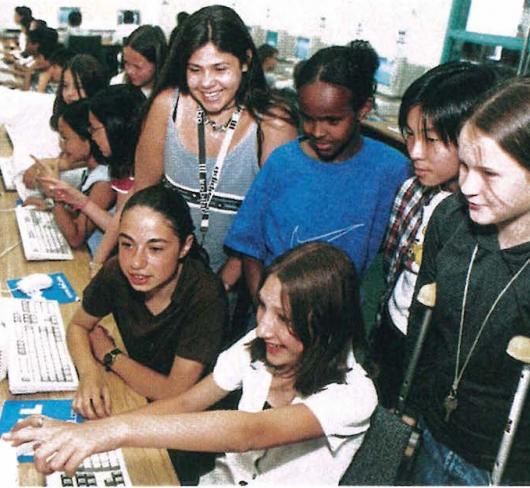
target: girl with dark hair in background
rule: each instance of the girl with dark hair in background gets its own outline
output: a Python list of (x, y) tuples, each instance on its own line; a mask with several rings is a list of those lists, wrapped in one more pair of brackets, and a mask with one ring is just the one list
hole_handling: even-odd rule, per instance
[(378, 56), (368, 42), (358, 41), (351, 47), (336, 46), (320, 50), (304, 64), (297, 78), (298, 97), (304, 135), (297, 140), (278, 148), (271, 156), (253, 184), (224, 243), (227, 247), (244, 255), (244, 269), (250, 292), (254, 295), (261, 277), (261, 270), (276, 257), (298, 244), (315, 240), (331, 242), (348, 253), (362, 277), (378, 250), (383, 239), (394, 195), (408, 172), (406, 159), (401, 153), (380, 142), (361, 136), (359, 123), (372, 109), (375, 86), (374, 76), (378, 65)]
[[(110, 184), (107, 165), (102, 164), (101, 154), (94, 145), (91, 139), (88, 101), (82, 99), (67, 106), (59, 118), (58, 123), (63, 159), (71, 166), (82, 161), (87, 167), (79, 189), (92, 204), (106, 210), (114, 204), (115, 198)], [(46, 177), (38, 178), (42, 189), (48, 198), (44, 202), (49, 210), (53, 212), (56, 221), (68, 243), (74, 248), (87, 244), (91, 253), (95, 251), (101, 237), (101, 232), (96, 228), (96, 224), (83, 213), (79, 207), (66, 207), (55, 196), (55, 183), (61, 181)], [(34, 198), (30, 198), (23, 202), (27, 205), (36, 203)]]
[(48, 66), (39, 76), (38, 83), (35, 90), (42, 93), (57, 93), (63, 70), (68, 62), (75, 54), (74, 52), (64, 48), (56, 47), (50, 53), (40, 52), (38, 56), (45, 57), (48, 64)]
[(27, 35), (30, 29), (30, 25), (33, 19), (32, 11), (29, 7), (23, 6), (19, 6), (14, 8), (14, 20), (17, 25), (20, 25), (21, 30), (20, 34), (18, 38), (18, 47), (21, 53), (25, 52), (27, 44)]
[[(286, 105), (273, 98), (266, 84), (253, 41), (243, 21), (232, 9), (222, 6), (211, 6), (198, 10), (187, 19), (171, 51), (160, 80), (152, 96), (137, 149), (135, 171), (135, 191), (164, 179), (168, 186), (181, 193), (189, 204), (195, 227), (201, 235), (200, 239), (209, 255), (211, 268), (220, 273), (227, 289), (234, 285), (241, 273), (241, 263), (235, 256), (228, 259), (223, 246), (223, 239), (250, 185), (262, 164), (274, 148), (295, 137), (296, 131)], [(94, 259), (103, 262), (115, 243), (109, 233), (109, 244)]]
[[(509, 342), (514, 335), (530, 335), (530, 79), (512, 79), (492, 92), (479, 106), (460, 132), (458, 153), (461, 161), (459, 180), (460, 191), (444, 200), (436, 209), (429, 222), (415, 294), (427, 283), (436, 282), (436, 302), (429, 331), (419, 363), (410, 397), (411, 409), (416, 410), (425, 426), (412, 482), (417, 485), (487, 485), (521, 372), (520, 365), (505, 352)], [(512, 446), (503, 484), (530, 485), (530, 409), (525, 407)], [(423, 305), (413, 299), (406, 343), (410, 352), (416, 340), (423, 315)]]
[[(53, 108), (53, 113), (50, 119), (50, 125), (54, 130), (58, 131), (58, 120), (62, 113), (69, 104), (79, 100), (89, 98), (108, 85), (108, 81), (105, 69), (97, 59), (90, 55), (78, 54), (69, 59), (63, 69)], [(46, 176), (58, 177), (60, 172), (76, 168), (80, 165), (73, 166), (71, 162), (60, 156), (56, 158), (39, 160), (23, 172), (23, 182), (29, 188), (35, 188), (37, 184), (37, 177)]]
[[(35, 453), (36, 466), (40, 471), (65, 470), (70, 473), (89, 454), (122, 446), (166, 447), (227, 453), (217, 459), (215, 469), (201, 478), (201, 484), (245, 485), (251, 483), (278, 485), (337, 484), (362, 442), (377, 402), (375, 388), (358, 360), (364, 344), (357, 275), (347, 255), (328, 243), (311, 243), (297, 247), (275, 261), (264, 273), (258, 296), (257, 327), (220, 355), (212, 373), (181, 396), (156, 402), (135, 412), (77, 425), (62, 423), (34, 416), (20, 423), (6, 438), (15, 442), (38, 441)], [(243, 390), (238, 410), (203, 411), (238, 388)], [(115, 362), (118, 368), (120, 353)]]
[(123, 46), (123, 57), (124, 71), (116, 76), (111, 80), (111, 84), (124, 83), (129, 83), (141, 89), (147, 98), (149, 97), (153, 88), (159, 79), (161, 70), (167, 56), (168, 49), (165, 35), (159, 26), (143, 25), (134, 30), (124, 41)]
[[(108, 166), (112, 189), (116, 192), (115, 199), (116, 204), (111, 211), (121, 208), (134, 182), (133, 172), (134, 162), (134, 155), (140, 129), (140, 118), (146, 98), (139, 89), (130, 85), (115, 85), (100, 91), (89, 100), (89, 110), (88, 119), (90, 124), (89, 129), (92, 139)], [(40, 181), (53, 187), (53, 196), (56, 201), (65, 203), (77, 209), (84, 214), (102, 230), (106, 230), (112, 218), (112, 213), (98, 205), (85, 193), (64, 181), (51, 177), (41, 177)]]
[(79, 54), (70, 59), (63, 70), (58, 92), (54, 106), (54, 113), (50, 121), (51, 127), (55, 127), (58, 115), (63, 107), (75, 101), (86, 98), (90, 98), (96, 93), (108, 85), (108, 76), (106, 70), (103, 66), (97, 59), (90, 55), (84, 54)]

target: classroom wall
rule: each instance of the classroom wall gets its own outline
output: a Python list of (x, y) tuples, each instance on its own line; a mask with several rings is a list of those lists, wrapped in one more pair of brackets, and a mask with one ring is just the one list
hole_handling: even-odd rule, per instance
[(0, 28), (14, 27), (13, 12), (15, 5), (26, 5), (31, 7), (36, 17), (45, 19), (51, 26), (57, 26), (57, 14), (59, 6), (81, 6), (84, 28), (111, 29), (115, 27), (117, 9), (137, 9), (141, 11), (142, 23), (157, 23), (168, 33), (173, 27), (176, 13), (181, 10), (191, 12), (205, 5), (220, 3), (235, 8), (240, 14), (247, 25), (260, 25), (266, 29), (287, 31), (293, 35), (318, 36), (328, 44), (343, 44), (359, 36), (369, 40), (381, 56), (393, 56), (398, 30), (406, 29), (406, 53), (411, 63), (432, 66), (438, 64), (441, 55), (451, 0), (439, 0), (432, 2), (421, 0), (292, 0), (288, 2), (277, 0), (126, 0), (3, 0), (0, 12)]

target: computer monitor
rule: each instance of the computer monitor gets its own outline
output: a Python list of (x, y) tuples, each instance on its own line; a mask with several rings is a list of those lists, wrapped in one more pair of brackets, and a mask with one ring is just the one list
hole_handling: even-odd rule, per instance
[(277, 47), (278, 43), (278, 32), (275, 31), (271, 31), (267, 30), (266, 34), (265, 43), (270, 45), (273, 47)]
[(388, 97), (401, 97), (406, 89), (413, 81), (424, 73), (427, 69), (425, 66), (408, 63), (405, 58), (401, 58), (394, 60), (383, 57), (379, 58), (380, 64), (375, 76), (377, 83), (377, 92)]
[(380, 87), (384, 86), (387, 87), (391, 87), (394, 64), (391, 60), (380, 56), (379, 60), (380, 64), (378, 69), (376, 72), (375, 77), (379, 88)]
[(119, 25), (124, 23), (124, 18), (125, 12), (132, 12), (134, 19), (132, 23), (136, 25), (140, 25), (140, 11), (138, 10), (122, 9), (124, 10), (118, 10), (117, 15), (117, 24)]
[(297, 37), (295, 43), (294, 54), (295, 58), (302, 60), (307, 60), (310, 56), (310, 52), (311, 42), (309, 38), (303, 37)]
[(58, 23), (60, 27), (64, 27), (68, 25), (68, 18), (71, 12), (76, 11), (80, 12), (81, 11), (80, 7), (59, 7), (58, 14)]

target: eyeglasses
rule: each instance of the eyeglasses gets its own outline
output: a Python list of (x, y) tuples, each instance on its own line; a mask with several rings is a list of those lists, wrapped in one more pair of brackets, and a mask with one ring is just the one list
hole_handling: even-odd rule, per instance
[(91, 136), (92, 135), (96, 132), (100, 130), (105, 129), (106, 128), (103, 125), (98, 127), (91, 127), (93, 126), (88, 127), (88, 132)]

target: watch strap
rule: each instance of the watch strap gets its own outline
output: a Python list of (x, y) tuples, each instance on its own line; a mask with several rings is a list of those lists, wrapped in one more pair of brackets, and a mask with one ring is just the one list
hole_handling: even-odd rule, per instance
[(118, 355), (123, 353), (120, 349), (116, 347), (109, 352), (104, 355), (103, 360), (103, 364), (105, 368), (106, 371), (110, 371), (112, 370), (112, 366), (115, 360)]

